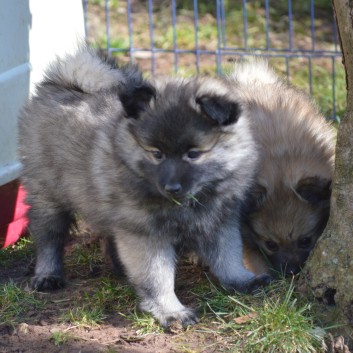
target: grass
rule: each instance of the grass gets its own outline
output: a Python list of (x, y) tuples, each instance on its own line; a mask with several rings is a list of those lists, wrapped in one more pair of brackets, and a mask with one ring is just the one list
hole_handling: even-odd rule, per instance
[[(16, 326), (22, 319), (26, 317), (27, 313), (36, 310), (43, 308), (46, 302), (34, 292), (23, 288), (18, 284), (11, 280), (0, 285), (0, 326), (5, 325)], [(16, 244), (0, 250), (0, 266), (3, 271), (11, 271), (16, 264), (30, 263), (33, 259), (34, 255), (34, 247), (31, 239), (23, 237)]]
[(72, 250), (72, 254), (67, 262), (67, 266), (71, 267), (75, 270), (76, 269), (80, 269), (83, 267), (88, 268), (92, 273), (95, 268), (103, 263), (102, 253), (100, 247), (99, 243), (93, 243), (88, 245), (80, 244), (75, 244)]
[(34, 254), (34, 245), (31, 239), (26, 237), (22, 237), (16, 244), (0, 250), (0, 263), (3, 268), (10, 268), (14, 262), (21, 260), (25, 260), (29, 261), (33, 258)]
[(26, 315), (29, 311), (42, 309), (46, 302), (37, 297), (35, 292), (22, 290), (22, 288), (13, 282), (11, 281), (0, 286), (0, 325), (9, 325), (13, 326), (20, 322)]
[(246, 351), (272, 352), (280, 350), (283, 353), (309, 352), (316, 353), (322, 350), (322, 342), (324, 330), (314, 330), (313, 319), (310, 315), (310, 304), (299, 305), (296, 299), (292, 297), (293, 291), (293, 287), (290, 286), (284, 298), (278, 298), (274, 301), (273, 298), (265, 298), (262, 310), (256, 311), (250, 311), (256, 314), (250, 322), (242, 329), (248, 332), (246, 334), (248, 339), (242, 348)]
[[(96, 327), (103, 323), (108, 316), (116, 315), (120, 315), (127, 317), (124, 313), (128, 309), (130, 313), (134, 310), (136, 303), (136, 297), (131, 286), (129, 285), (118, 282), (108, 277), (103, 277), (100, 281), (100, 285), (92, 291), (85, 291), (80, 295), (81, 299), (71, 308), (67, 310), (61, 315), (60, 320), (62, 322), (81, 327)], [(133, 316), (129, 315), (127, 316), (130, 318)]]
[(77, 306), (67, 311), (60, 316), (59, 321), (69, 323), (75, 326), (89, 328), (98, 326), (103, 323), (106, 316), (102, 308), (98, 305), (82, 304), (84, 305)]
[[(323, 352), (322, 343), (326, 332), (320, 321), (320, 305), (314, 303), (308, 298), (302, 298), (295, 290), (294, 282), (287, 279), (276, 281), (265, 291), (260, 291), (253, 295), (229, 294), (200, 272), (196, 280), (188, 274), (188, 265), (177, 279), (185, 288), (181, 297), (182, 302), (188, 297), (193, 298), (193, 306), (197, 308), (201, 320), (199, 324), (184, 331), (178, 329), (169, 337), (174, 339), (179, 352), (197, 352), (210, 349), (219, 352), (248, 352), (275, 353)], [(143, 341), (147, 336), (167, 334), (150, 314), (142, 313), (136, 310), (137, 298), (131, 286), (109, 275), (102, 275), (86, 281), (86, 285), (71, 291), (70, 300), (67, 300), (67, 294), (63, 294), (63, 299), (46, 296), (44, 301), (42, 294), (25, 290), (13, 282), (9, 282), (0, 286), (0, 325), (16, 325), (21, 322), (28, 322), (30, 313), (34, 311), (38, 314), (52, 303), (57, 311), (56, 321), (70, 328), (70, 335), (65, 329), (51, 333), (49, 339), (55, 346), (60, 346), (74, 339), (79, 339), (80, 334), (71, 330), (75, 327), (87, 330), (100, 329), (109, 324), (110, 320), (119, 315), (126, 320), (127, 332), (122, 335), (124, 340), (136, 342)], [(76, 278), (88, 277), (90, 264), (102, 263), (102, 258), (98, 256), (98, 251), (95, 244), (89, 243), (71, 247), (73, 250), (68, 252), (69, 264), (74, 265), (77, 261), (82, 272)], [(18, 254), (19, 248), (24, 255), (29, 253), (27, 247), (33, 247), (30, 241), (21, 242), (17, 245), (3, 251)], [(188, 342), (191, 337), (199, 339), (199, 348), (195, 350)], [(3, 258), (8, 258), (2, 253)]]
[(203, 308), (205, 317), (213, 323), (209, 326), (204, 325), (202, 332), (214, 333), (228, 350), (225, 351), (239, 352), (270, 353), (274, 352), (289, 353), (296, 353), (300, 352), (311, 353), (323, 352), (323, 340), (326, 333), (324, 329), (316, 326), (314, 312), (310, 303), (299, 298), (294, 292), (293, 282), (282, 280), (271, 285), (268, 291), (259, 291), (255, 297), (251, 296), (228, 295), (213, 286), (211, 291), (206, 294), (208, 298)]
[(126, 314), (126, 318), (132, 322), (132, 326), (136, 331), (137, 336), (143, 337), (144, 336), (154, 334), (160, 334), (164, 332), (164, 330), (153, 317), (153, 316), (147, 313), (137, 312), (139, 311), (135, 310), (127, 315)]
[(72, 335), (69, 333), (61, 331), (53, 331), (49, 339), (53, 342), (54, 345), (58, 347), (68, 342), (73, 339)]
[(121, 283), (114, 280), (112, 278), (106, 277), (101, 280), (101, 285), (96, 289), (92, 295), (90, 295), (92, 304), (94, 303), (99, 306), (105, 309), (110, 309), (110, 311), (114, 313), (121, 312), (125, 310), (133, 310), (135, 306), (137, 298), (131, 286), (127, 284)]

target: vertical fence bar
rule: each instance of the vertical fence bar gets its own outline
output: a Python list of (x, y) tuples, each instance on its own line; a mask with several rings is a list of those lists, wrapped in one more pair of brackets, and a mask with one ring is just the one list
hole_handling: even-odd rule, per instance
[(309, 80), (309, 92), (312, 97), (313, 94), (313, 87), (312, 70), (312, 58), (313, 57), (309, 56), (308, 60)]
[(290, 81), (290, 70), (289, 61), (289, 57), (287, 56), (285, 57), (286, 69), (286, 75), (287, 81), (291, 82)]
[(335, 84), (336, 80), (335, 63), (335, 57), (333, 56), (331, 57), (332, 65), (332, 76), (331, 74), (332, 82), (332, 119), (339, 122), (339, 118), (341, 117), (337, 117), (336, 100), (336, 88)]
[(244, 48), (247, 49), (248, 49), (248, 30), (247, 13), (247, 0), (244, 0), (242, 1), (243, 5), (243, 24), (244, 42)]
[(109, 5), (109, 0), (105, 0), (105, 13), (106, 27), (107, 45), (107, 53), (109, 57), (111, 54), (110, 37), (110, 22)]
[(311, 0), (310, 3), (310, 13), (311, 31), (311, 38), (312, 46), (311, 50), (314, 51), (315, 51), (315, 28), (314, 23), (315, 19), (314, 8), (314, 0)]
[(217, 0), (216, 3), (216, 9), (217, 29), (217, 42), (216, 61), (216, 72), (219, 76), (222, 72), (222, 69), (221, 64), (222, 60), (221, 53), (222, 23), (221, 6), (221, 0)]
[(149, 24), (150, 37), (151, 49), (151, 53), (152, 57), (151, 64), (152, 75), (155, 75), (155, 55), (154, 38), (154, 34), (153, 15), (153, 0), (149, 0), (148, 3)]
[(200, 54), (199, 50), (198, 33), (198, 0), (194, 0), (193, 5), (194, 3), (194, 22), (195, 38), (195, 42), (196, 60), (196, 64), (197, 74), (201, 73), (200, 72)]
[(226, 45), (227, 40), (226, 35), (226, 27), (225, 29), (226, 24), (225, 7), (224, 0), (221, 0), (220, 2), (221, 10), (221, 14), (222, 32), (221, 30), (222, 36), (222, 44), (223, 48), (226, 47), (227, 43)]
[(89, 37), (88, 36), (88, 29), (87, 12), (87, 0), (83, 0), (83, 4), (84, 18), (84, 24), (85, 38)]
[(335, 15), (333, 18), (333, 39), (335, 47), (335, 51), (337, 52), (339, 51), (338, 38), (337, 24), (336, 22)]
[(288, 0), (288, 12), (289, 30), (289, 51), (292, 51), (293, 47), (293, 24), (292, 7), (292, 0)]
[(127, 12), (128, 26), (129, 44), (129, 49), (130, 63), (132, 64), (134, 60), (133, 59), (133, 41), (132, 37), (133, 31), (132, 25), (131, 10), (131, 0), (127, 0)]
[(174, 73), (176, 74), (178, 71), (178, 61), (177, 42), (177, 32), (176, 28), (177, 24), (176, 17), (176, 0), (172, 0), (172, 18), (173, 36), (173, 42), (174, 60)]
[(270, 48), (269, 31), (269, 0), (265, 0), (265, 16), (266, 20), (265, 24), (266, 38), (266, 49), (268, 50)]

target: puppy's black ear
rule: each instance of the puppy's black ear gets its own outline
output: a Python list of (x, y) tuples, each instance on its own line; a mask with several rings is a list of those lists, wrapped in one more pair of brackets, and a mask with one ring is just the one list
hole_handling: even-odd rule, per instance
[(149, 83), (144, 81), (139, 85), (131, 88), (125, 91), (120, 94), (120, 99), (128, 117), (138, 118), (140, 112), (145, 110), (149, 104), (152, 98), (155, 97), (156, 92), (154, 87)]
[(223, 96), (209, 95), (204, 95), (196, 98), (196, 103), (200, 106), (201, 110), (207, 117), (211, 119), (213, 123), (224, 126), (229, 125), (235, 123), (238, 119), (241, 113), (241, 109), (238, 103), (234, 102)]
[(148, 81), (143, 79), (142, 74), (137, 65), (128, 65), (120, 68), (121, 72), (125, 78), (125, 82), (119, 90), (119, 97), (128, 117), (134, 118), (138, 118), (140, 112), (145, 110), (149, 104), (152, 98), (156, 96), (156, 91), (153, 85)]
[(315, 205), (324, 201), (329, 201), (331, 194), (331, 180), (330, 180), (316, 176), (314, 177), (308, 177), (303, 179), (299, 181), (295, 189), (296, 192), (305, 200), (311, 204)]

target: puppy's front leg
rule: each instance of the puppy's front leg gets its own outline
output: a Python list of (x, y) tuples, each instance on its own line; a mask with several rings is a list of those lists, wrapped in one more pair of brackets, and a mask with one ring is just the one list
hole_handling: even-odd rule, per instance
[(176, 296), (174, 290), (175, 268), (175, 251), (173, 246), (168, 239), (157, 238), (146, 236), (137, 236), (131, 233), (124, 232), (124, 235), (120, 232), (115, 237), (115, 241), (120, 259), (130, 280), (133, 284), (137, 292), (141, 299), (140, 308), (145, 311), (150, 312), (163, 326), (167, 327), (174, 321), (179, 320), (183, 326), (195, 324), (198, 320), (194, 311), (182, 305)]
[(242, 292), (252, 292), (261, 287), (268, 285), (272, 278), (267, 274), (255, 275), (244, 267), (243, 260), (243, 251), (241, 237), (237, 224), (233, 224), (230, 222), (222, 228), (215, 238), (216, 240), (211, 244), (206, 244), (201, 245), (201, 254), (204, 260), (209, 266), (211, 271), (225, 288), (229, 290), (236, 290)]

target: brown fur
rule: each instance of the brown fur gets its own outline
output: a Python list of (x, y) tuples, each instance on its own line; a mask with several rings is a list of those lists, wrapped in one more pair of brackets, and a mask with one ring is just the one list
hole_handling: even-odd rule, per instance
[(256, 183), (250, 194), (245, 211), (245, 219), (242, 232), (245, 246), (254, 249), (258, 247), (266, 254), (276, 270), (293, 273), (299, 270), (325, 227), (329, 213), (330, 188), (334, 167), (334, 130), (321, 114), (310, 98), (303, 92), (283, 81), (270, 69), (266, 61), (254, 61), (256, 62), (242, 64), (235, 70), (229, 80), (249, 110), (252, 117), (252, 130), (261, 155)]

